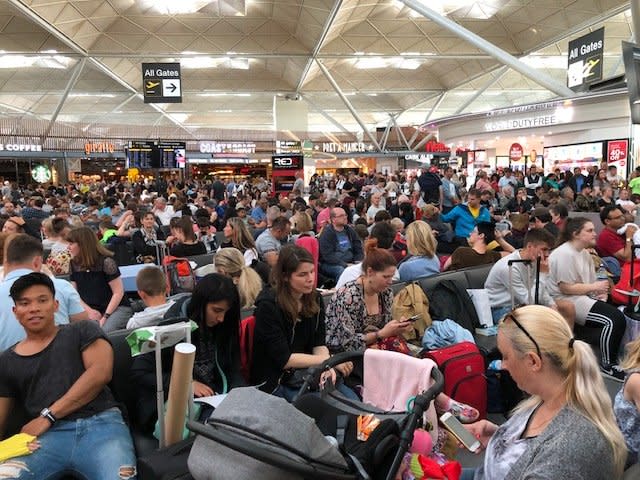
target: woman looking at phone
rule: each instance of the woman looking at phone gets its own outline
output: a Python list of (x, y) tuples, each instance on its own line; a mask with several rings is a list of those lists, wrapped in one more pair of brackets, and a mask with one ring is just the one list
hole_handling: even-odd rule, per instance
[(621, 477), (627, 454), (625, 443), (614, 417), (611, 402), (598, 367), (598, 363), (589, 345), (574, 338), (571, 330), (561, 315), (548, 307), (529, 305), (517, 309), (506, 316), (499, 328), (497, 342), (503, 357), (502, 368), (508, 371), (519, 388), (532, 395), (517, 406), (512, 417), (500, 427), (486, 420), (467, 425), (467, 429), (476, 436), (486, 451), (484, 466), (475, 471), (465, 469), (461, 480), (540, 479), (574, 479), (607, 480)]

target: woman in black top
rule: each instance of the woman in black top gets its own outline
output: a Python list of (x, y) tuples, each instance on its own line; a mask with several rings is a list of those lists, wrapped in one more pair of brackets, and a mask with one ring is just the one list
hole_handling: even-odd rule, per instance
[[(262, 389), (291, 401), (297, 392), (295, 387), (288, 385), (295, 371), (318, 365), (329, 358), (330, 354), (326, 346), (324, 312), (321, 297), (315, 289), (315, 271), (313, 258), (307, 250), (295, 245), (289, 245), (282, 248), (276, 265), (272, 271), (273, 287), (265, 289), (256, 300), (254, 341), (251, 374), (252, 384), (262, 384)], [(347, 376), (353, 367), (350, 361), (339, 366), (337, 370)], [(341, 384), (340, 391), (352, 398), (357, 398), (351, 390)]]
[(177, 257), (184, 257), (207, 254), (206, 246), (201, 242), (197, 240), (193, 227), (193, 223), (190, 217), (182, 217), (177, 221), (176, 230), (177, 243), (172, 246), (170, 250), (170, 255)]
[(125, 328), (127, 322), (133, 313), (128, 300), (124, 293), (124, 289), (118, 266), (112, 257), (113, 253), (104, 246), (100, 244), (96, 235), (89, 227), (80, 227), (70, 231), (67, 237), (69, 243), (69, 251), (72, 257), (70, 272), (71, 282), (78, 291), (83, 303), (89, 307), (90, 319), (98, 321), (105, 332)]
[[(239, 330), (240, 320), (240, 301), (238, 291), (231, 279), (219, 274), (209, 274), (197, 283), (187, 307), (187, 316), (198, 324), (198, 329), (192, 333), (192, 343), (197, 347), (193, 371), (193, 394), (197, 397), (228, 393), (234, 387), (246, 385), (241, 375)], [(135, 358), (132, 369), (132, 380), (138, 388), (138, 420), (145, 430), (151, 430), (157, 418), (156, 401), (156, 387), (155, 358), (153, 352)], [(173, 358), (172, 349), (164, 349), (163, 354), (163, 371), (164, 393), (168, 393)]]
[(165, 240), (165, 236), (161, 229), (157, 227), (155, 220), (155, 215), (151, 212), (145, 212), (141, 219), (141, 228), (133, 233), (132, 238), (131, 236), (135, 258), (138, 263), (156, 263), (157, 259), (157, 241)]

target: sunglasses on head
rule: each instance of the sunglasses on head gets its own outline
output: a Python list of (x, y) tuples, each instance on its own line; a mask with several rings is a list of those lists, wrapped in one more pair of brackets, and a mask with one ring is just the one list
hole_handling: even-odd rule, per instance
[(529, 338), (534, 345), (536, 349), (538, 355), (542, 360), (542, 356), (540, 348), (536, 340), (532, 336), (522, 325), (516, 318), (512, 312), (504, 317), (503, 321), (512, 320), (515, 325)]

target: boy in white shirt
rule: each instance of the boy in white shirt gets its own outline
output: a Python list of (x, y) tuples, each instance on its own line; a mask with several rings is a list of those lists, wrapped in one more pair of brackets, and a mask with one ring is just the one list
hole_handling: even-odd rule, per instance
[(139, 296), (147, 307), (141, 312), (135, 313), (130, 319), (127, 324), (127, 329), (133, 329), (155, 325), (163, 319), (164, 315), (175, 303), (173, 300), (167, 301), (166, 294), (167, 282), (165, 274), (162, 269), (156, 266), (149, 266), (140, 270), (136, 277), (136, 285)]

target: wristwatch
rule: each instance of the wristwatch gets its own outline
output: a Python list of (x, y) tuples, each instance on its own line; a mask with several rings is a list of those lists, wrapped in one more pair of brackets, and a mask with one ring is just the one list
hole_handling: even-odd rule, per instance
[(40, 412), (40, 416), (47, 419), (52, 425), (56, 423), (57, 420), (50, 409), (46, 407)]

